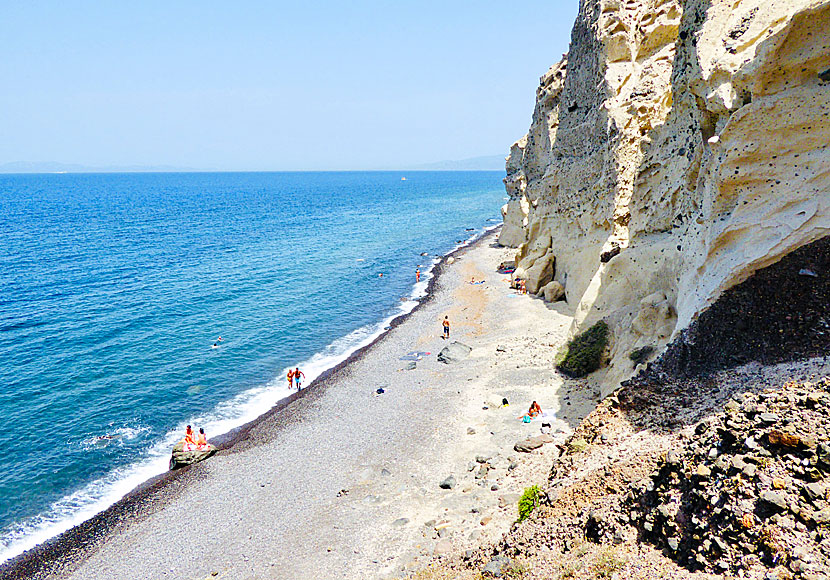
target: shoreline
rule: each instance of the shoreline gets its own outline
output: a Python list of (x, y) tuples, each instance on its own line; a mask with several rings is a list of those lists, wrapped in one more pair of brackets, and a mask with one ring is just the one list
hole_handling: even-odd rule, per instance
[[(206, 463), (200, 463), (173, 471), (167, 471), (146, 480), (107, 508), (71, 528), (0, 564), (0, 579), (42, 578), (69, 573), (111, 535), (129, 523), (140, 521), (156, 511), (163, 509), (186, 488), (202, 478)], [(273, 407), (246, 423), (213, 438), (219, 451), (217, 455), (232, 455), (265, 443), (256, 430), (267, 422), (273, 424), (268, 436), (273, 438), (290, 418), (279, 415), (296, 402), (320, 396), (322, 391), (342, 373), (361, 360), (390, 335), (391, 331), (404, 323), (434, 299), (436, 288), (448, 264), (448, 259), (472, 250), (495, 238), (503, 225), (499, 224), (494, 226), (483, 226), (483, 234), (458, 246), (437, 260), (430, 271), (432, 275), (427, 284), (425, 295), (415, 300), (417, 304), (409, 311), (396, 315), (371, 342), (357, 349), (340, 362), (322, 372), (304, 388), (278, 401)]]

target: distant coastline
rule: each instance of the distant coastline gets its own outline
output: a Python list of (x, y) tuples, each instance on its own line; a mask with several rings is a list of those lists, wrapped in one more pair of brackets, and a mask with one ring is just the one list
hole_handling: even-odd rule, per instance
[(350, 170), (334, 169), (304, 169), (294, 170), (272, 169), (225, 169), (184, 167), (169, 165), (128, 165), (100, 166), (55, 162), (9, 162), (0, 164), (0, 174), (45, 174), (84, 173), (297, 173), (306, 172), (313, 173), (358, 172), (447, 171), (504, 171), (505, 159), (502, 155), (476, 157), (458, 160), (446, 160), (409, 166), (376, 168)]

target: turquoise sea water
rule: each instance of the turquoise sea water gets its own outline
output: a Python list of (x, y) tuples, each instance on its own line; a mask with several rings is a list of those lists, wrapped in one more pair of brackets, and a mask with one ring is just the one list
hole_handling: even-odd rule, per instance
[[(411, 309), (424, 293), (434, 259), (500, 222), (498, 210), (504, 198), (500, 172), (417, 172), (405, 174), (389, 172), (347, 172), (339, 173), (109, 174), (0, 175), (0, 513), (0, 562), (103, 510), (144, 480), (166, 469), (169, 451), (187, 423), (205, 427), (209, 438), (255, 418), (288, 393), (284, 376), (287, 366), (299, 364), (309, 380), (376, 337), (391, 317)], [(414, 272), (419, 265), (425, 274), (416, 287)]]

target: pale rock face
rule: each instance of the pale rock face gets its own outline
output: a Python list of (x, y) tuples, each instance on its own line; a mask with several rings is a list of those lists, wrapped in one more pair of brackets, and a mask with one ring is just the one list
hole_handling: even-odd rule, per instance
[[(830, 234), (830, 82), (819, 77), (830, 68), (830, 0), (736, 0), (590, 0), (581, 3), (568, 55), (541, 78), (530, 131), (512, 147), (507, 161), (505, 225), (499, 242), (519, 249), (521, 275), (546, 270), (545, 262), (537, 270), (536, 262), (555, 255), (555, 280), (562, 284), (577, 309), (573, 332), (605, 318), (613, 333), (606, 393), (635, 370), (627, 355), (638, 346), (653, 345), (660, 350), (725, 290), (802, 246)], [(599, 255), (616, 246), (621, 252), (603, 263)]]

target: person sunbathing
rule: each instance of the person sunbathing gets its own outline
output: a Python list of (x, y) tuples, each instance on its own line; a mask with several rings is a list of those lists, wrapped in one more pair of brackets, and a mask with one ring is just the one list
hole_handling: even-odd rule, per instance
[(526, 419), (531, 420), (537, 417), (542, 415), (542, 410), (536, 401), (533, 401), (529, 408), (528, 412), (523, 415), (517, 418), (524, 420)]
[(193, 450), (196, 445), (196, 438), (191, 426), (192, 425), (187, 425), (185, 437), (181, 442), (183, 445), (183, 450), (188, 451)]
[(196, 444), (198, 449), (205, 449), (208, 445), (205, 434), (203, 428), (200, 428)]

